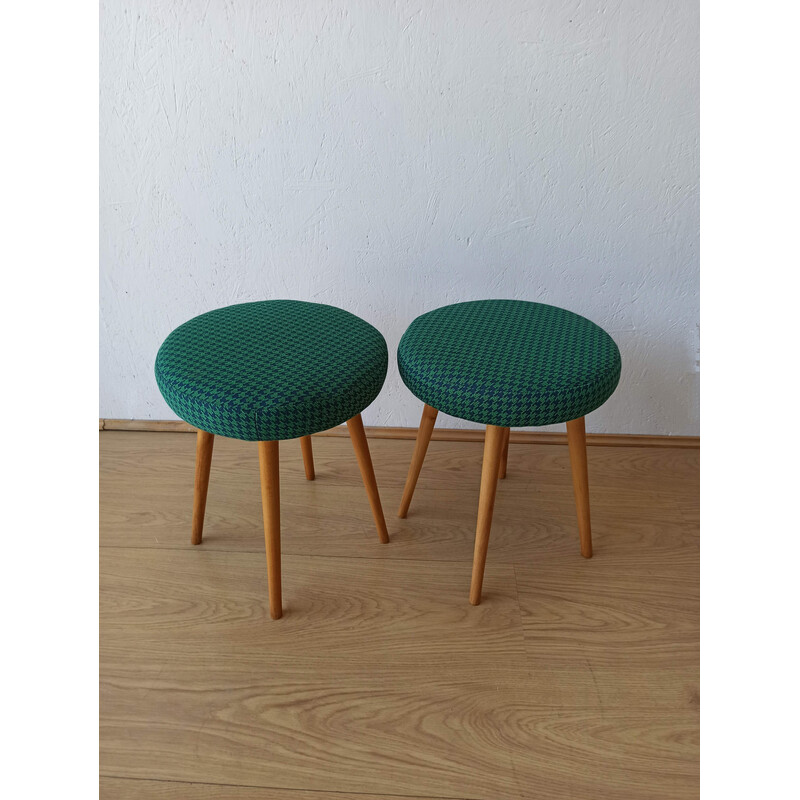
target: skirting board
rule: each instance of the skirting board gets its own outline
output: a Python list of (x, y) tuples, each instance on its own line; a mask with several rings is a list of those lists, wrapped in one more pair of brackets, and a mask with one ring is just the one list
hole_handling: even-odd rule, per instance
[[(639, 435), (629, 434), (597, 434), (587, 433), (587, 445), (602, 446), (695, 448), (700, 448), (700, 436)], [(196, 428), (181, 420), (125, 420), (100, 418), (98, 428), (102, 431), (196, 432)], [(566, 432), (511, 431), (510, 441), (514, 443), (543, 444), (567, 444)], [(484, 430), (434, 429), (432, 439), (442, 441), (483, 442)], [(367, 436), (372, 438), (395, 439), (416, 439), (417, 429), (408, 427), (365, 427)], [(337, 436), (344, 437), (350, 435), (345, 425), (315, 434), (315, 436)]]

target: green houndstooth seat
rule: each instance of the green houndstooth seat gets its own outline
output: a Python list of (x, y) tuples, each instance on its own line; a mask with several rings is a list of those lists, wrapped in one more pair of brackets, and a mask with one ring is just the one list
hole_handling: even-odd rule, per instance
[(272, 300), (227, 306), (195, 317), (174, 330), (163, 343), (156, 357), (155, 372), (157, 383), (168, 405), (180, 417), (205, 432), (250, 441), (270, 441), (297, 438), (337, 426), (358, 414), (374, 400), (384, 383), (388, 361), (387, 345), (381, 333), (365, 321), (344, 310), (326, 305), (290, 300)]
[(618, 347), (608, 334), (587, 318), (557, 307), (539, 303), (511, 300), (482, 300), (445, 306), (420, 316), (412, 322), (399, 343), (397, 358), (401, 377), (411, 392), (430, 406), (452, 416), (484, 424), (507, 427), (540, 426), (577, 419), (600, 406), (611, 395), (619, 382), (621, 363)]

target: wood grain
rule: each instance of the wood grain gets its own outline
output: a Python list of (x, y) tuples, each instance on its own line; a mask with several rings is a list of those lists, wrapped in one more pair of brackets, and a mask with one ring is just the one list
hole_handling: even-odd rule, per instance
[[(348, 441), (330, 438), (316, 440), (316, 482), (306, 483), (299, 447), (284, 447), (281, 453), (283, 552), (287, 554), (449, 560), (472, 560), (482, 449), (481, 443), (432, 442), (427, 455), (425, 479), (416, 490), (414, 504), (406, 520), (388, 519), (392, 548), (375, 547), (374, 529), (359, 470)], [(697, 526), (687, 526), (684, 513), (697, 507), (698, 451), (593, 448), (588, 451), (592, 480), (594, 544), (596, 554), (641, 553), (643, 558), (697, 557)], [(186, 531), (191, 512), (194, 451), (191, 439), (180, 434), (106, 432), (101, 436), (101, 542), (108, 546), (189, 548)], [(555, 551), (574, 554), (576, 531), (574, 501), (567, 448), (533, 445), (514, 448), (514, 470), (498, 487), (492, 534), (492, 560), (524, 563)], [(207, 502), (203, 549), (263, 552), (262, 519), (258, 478), (258, 456), (251, 444), (216, 437), (213, 487)], [(400, 498), (414, 442), (383, 440), (373, 443), (372, 458), (383, 498), (391, 506)]]
[[(409, 518), (390, 521), (391, 546), (378, 543), (350, 443), (339, 437), (314, 438), (317, 481), (306, 482), (300, 447), (281, 448), (284, 619), (269, 622), (256, 448), (217, 437), (203, 545), (192, 549), (187, 534), (192, 508), (194, 442), (180, 433), (103, 432), (101, 442), (101, 797), (327, 800), (398, 798), (682, 798), (697, 797), (699, 712), (697, 450), (590, 447), (594, 556), (589, 562), (576, 555), (574, 503), (567, 446), (521, 445), (513, 449), (513, 470), (498, 484), (482, 605), (467, 604), (483, 444), (432, 440)], [(414, 441), (378, 440), (369, 443), (382, 495), (389, 504), (400, 500)]]
[[(293, 790), (282, 788), (248, 787), (228, 785), (103, 777), (100, 781), (100, 800), (219, 800), (223, 797), (229, 800), (387, 800), (385, 795), (364, 794), (360, 792), (348, 793)], [(440, 800), (439, 798), (392, 795), (393, 800)]]
[[(588, 451), (589, 468), (592, 474), (592, 487), (629, 488), (655, 491), (685, 489), (696, 498), (699, 469), (699, 451), (667, 448), (623, 448), (595, 446)], [(101, 459), (105, 458), (111, 471), (119, 464), (148, 472), (163, 472), (163, 459), (172, 461), (173, 467), (184, 472), (193, 469), (194, 446), (191, 438), (175, 433), (162, 433), (157, 444), (153, 439), (154, 434), (145, 432), (103, 432), (100, 438)], [(454, 442), (432, 441), (425, 458), (426, 477), (418, 488), (462, 488), (465, 479), (474, 476), (475, 485), (479, 485), (483, 444), (482, 440), (474, 442)], [(514, 472), (507, 480), (529, 487), (556, 484), (571, 487), (568, 447), (532, 444), (516, 447), (514, 451)], [(315, 446), (315, 467), (318, 476), (361, 484), (360, 472), (350, 450), (334, 437), (313, 438)], [(400, 495), (415, 444), (409, 440), (379, 440), (371, 450), (372, 461), (382, 484), (400, 484)], [(225, 459), (225, 466), (213, 479), (231, 477), (231, 469), (238, 470), (237, 481), (244, 470), (250, 470), (258, 455), (248, 443), (216, 436), (214, 460)], [(280, 467), (286, 476), (305, 476), (301, 455), (296, 447), (285, 447)], [(155, 460), (147, 464), (147, 456)], [(191, 453), (187, 465), (186, 453)]]
[[(485, 658), (483, 648), (490, 648), (507, 664), (523, 667), (524, 639), (512, 565), (486, 565), (494, 588), (484, 596), (493, 602), (477, 613), (464, 602), (470, 578), (470, 563), (436, 562), (422, 568), (420, 562), (284, 556), (284, 618), (279, 625), (269, 624), (263, 554), (208, 553), (204, 550), (170, 551), (101, 548), (101, 617), (106, 648), (132, 643), (143, 652), (183, 654), (214, 658), (222, 645), (240, 658), (269, 651), (271, 657), (295, 665), (300, 660), (359, 659), (370, 647), (396, 664), (417, 664), (424, 658), (427, 668), (458, 658), (468, 670)], [(470, 654), (476, 638), (484, 642), (480, 653)], [(442, 628), (450, 628), (449, 635), (442, 640)]]
[[(290, 667), (244, 678), (232, 675), (222, 682), (212, 664), (217, 686), (201, 680), (201, 672), (146, 672), (141, 678), (108, 680), (102, 687), (101, 768), (119, 776), (384, 794), (431, 794), (442, 797), (502, 798), (543, 797), (690, 797), (696, 790), (697, 713), (689, 711), (536, 707), (522, 688), (486, 682), (425, 681), (390, 684), (374, 672), (348, 681), (335, 671), (329, 680), (321, 672), (313, 681), (296, 680)], [(144, 692), (140, 681), (150, 679)]]
[[(645, 435), (629, 434), (587, 434), (587, 445), (635, 447), (662, 447), (695, 449), (700, 447), (700, 436)], [(99, 429), (110, 431), (185, 432), (195, 433), (197, 429), (185, 421), (173, 420), (101, 419), (99, 421)], [(565, 433), (520, 430), (512, 433), (511, 441), (515, 443), (540, 444), (565, 444), (567, 440)], [(364, 426), (369, 438), (396, 439), (416, 439), (417, 427)], [(433, 434), (434, 440), (460, 442), (470, 442), (483, 441), (483, 429), (440, 429)], [(339, 426), (313, 435), (317, 437), (341, 437), (349, 435), (345, 426)]]
[(550, 666), (560, 662), (571, 664), (584, 659), (593, 664), (612, 666), (624, 663), (634, 664), (643, 669), (665, 665), (688, 667), (697, 664), (699, 651), (699, 574), (684, 565), (677, 569), (651, 566), (638, 569), (630, 564), (600, 564), (600, 557), (576, 566), (562, 563), (556, 571), (548, 565), (515, 567), (523, 627), (530, 654), (545, 652)]

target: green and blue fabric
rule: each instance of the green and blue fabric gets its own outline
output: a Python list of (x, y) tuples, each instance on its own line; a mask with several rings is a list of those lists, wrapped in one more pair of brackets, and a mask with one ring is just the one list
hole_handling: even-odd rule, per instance
[(397, 358), (401, 378), (412, 393), (429, 405), (451, 416), (484, 424), (507, 427), (541, 426), (578, 419), (598, 407), (610, 397), (619, 382), (621, 367), (620, 351), (611, 337), (599, 326), (576, 313), (546, 304), (514, 300), (482, 300), (445, 306), (420, 316), (411, 323), (398, 345)]
[(160, 390), (170, 408), (185, 421), (209, 433), (250, 441), (270, 441), (296, 438), (332, 428), (357, 415), (375, 399), (385, 380), (388, 363), (388, 349), (382, 334), (370, 324), (347, 311), (327, 305), (291, 300), (272, 300), (231, 305), (195, 317), (174, 330), (163, 343), (156, 357), (155, 376)]

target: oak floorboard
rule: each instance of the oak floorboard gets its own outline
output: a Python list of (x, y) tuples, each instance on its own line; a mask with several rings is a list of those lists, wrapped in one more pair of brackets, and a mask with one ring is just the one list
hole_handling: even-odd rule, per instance
[[(472, 560), (480, 474), (480, 443), (433, 442), (448, 454), (460, 447), (472, 452), (472, 459), (457, 452), (449, 457), (454, 473), (473, 471), (473, 476), (462, 474), (460, 487), (448, 478), (436, 487), (441, 470), (432, 467), (427, 489), (421, 479), (407, 520), (399, 520), (387, 510), (391, 549), (376, 541), (368, 503), (348, 440), (316, 437), (317, 481), (305, 481), (299, 442), (281, 443), (282, 497), (282, 548), (286, 555), (316, 555), (387, 559)], [(101, 539), (102, 545), (191, 549), (189, 534), (193, 477), (191, 435), (132, 432), (101, 433)], [(543, 450), (545, 464), (556, 464), (559, 481), (541, 474), (537, 483), (512, 474), (499, 486), (490, 545), (490, 560), (511, 563), (536, 559), (549, 552), (573, 553), (578, 534), (566, 446), (518, 445), (516, 450)], [(692, 505), (689, 490), (666, 480), (659, 490), (631, 488), (627, 469), (617, 485), (602, 490), (590, 484), (594, 543), (597, 555), (623, 554), (637, 550), (649, 557), (664, 559), (694, 559), (697, 545), (696, 531), (688, 530), (679, 508)], [(221, 438), (215, 447), (202, 548), (236, 552), (264, 552), (256, 448)], [(373, 440), (372, 447), (384, 507), (391, 510), (399, 501), (405, 477), (404, 451), (410, 449), (407, 441)], [(606, 464), (613, 464), (613, 455), (633, 451), (630, 464), (645, 464), (651, 473), (655, 470), (647, 457), (665, 456), (668, 474), (679, 474), (696, 462), (696, 450), (592, 447)], [(563, 449), (560, 459), (552, 453)]]
[(120, 645), (164, 658), (181, 654), (212, 658), (223, 652), (235, 652), (238, 657), (267, 652), (294, 665), (301, 659), (326, 663), (334, 659), (383, 658), (397, 665), (424, 662), (428, 668), (456, 663), (467, 670), (485, 661), (490, 651), (506, 669), (523, 663), (524, 643), (513, 566), (504, 564), (488, 565), (493, 586), (486, 594), (492, 602), (475, 614), (465, 601), (470, 581), (469, 563), (397, 561), (284, 556), (284, 619), (270, 623), (267, 605), (266, 562), (262, 554), (171, 551), (100, 548), (101, 640), (107, 654)]
[(350, 682), (336, 674), (306, 682), (286, 666), (239, 682), (229, 679), (215, 689), (206, 681), (175, 670), (142, 688), (141, 678), (108, 680), (102, 687), (101, 770), (119, 776), (341, 791), (485, 798), (545, 796), (550, 797), (689, 797), (696, 780), (697, 714), (663, 709), (536, 707), (524, 688), (479, 681), (431, 680), (391, 683), (375, 672)]
[[(282, 547), (284, 554), (339, 556), (382, 559), (471, 560), (477, 511), (477, 491), (473, 498), (455, 490), (418, 490), (407, 520), (386, 514), (392, 548), (380, 544), (374, 536), (374, 528), (362, 487), (322, 485), (320, 478), (309, 492), (282, 486)], [(565, 492), (510, 493), (503, 483), (498, 490), (490, 546), (491, 558), (507, 562), (536, 558), (549, 551), (573, 552), (578, 536), (573, 497)], [(683, 517), (652, 494), (633, 494), (620, 491), (596, 498), (592, 504), (593, 535), (598, 555), (605, 551), (624, 553), (636, 548), (663, 557), (696, 551), (697, 534), (687, 529)], [(190, 511), (178, 499), (181, 495), (159, 485), (136, 497), (132, 491), (105, 492), (101, 539), (104, 546), (190, 549)], [(221, 498), (211, 487), (201, 549), (237, 552), (264, 552), (260, 501), (255, 486), (250, 493), (217, 487), (225, 493)]]
[(529, 652), (537, 655), (544, 652), (550, 666), (562, 661), (573, 665), (578, 659), (609, 668), (634, 665), (643, 670), (664, 665), (679, 666), (689, 669), (699, 661), (699, 575), (696, 570), (661, 568), (633, 568), (629, 565), (604, 564), (592, 559), (572, 565), (560, 564), (558, 568), (515, 567), (523, 627)]
[[(103, 777), (100, 781), (100, 800), (219, 800), (224, 797), (228, 800), (386, 800), (386, 795), (316, 791), (290, 790), (279, 788), (256, 787), (138, 779)], [(441, 800), (441, 798), (424, 797), (420, 795), (410, 796), (392, 795), (393, 800)]]
[(222, 438), (215, 442), (203, 545), (190, 546), (194, 437), (186, 434), (102, 432), (101, 443), (101, 584), (101, 797), (186, 798), (373, 800), (379, 797), (493, 800), (532, 798), (691, 798), (698, 792), (698, 452), (655, 448), (588, 448), (595, 557), (581, 559), (566, 445), (511, 445), (507, 479), (499, 485), (481, 606), (467, 604), (482, 449), (481, 443), (432, 442), (407, 520), (394, 518), (414, 442), (371, 439), (370, 447), (392, 542), (378, 542), (350, 441), (315, 437), (316, 482), (305, 481), (299, 442), (281, 443), (284, 618), (269, 620), (256, 447)]
[[(634, 489), (656, 491), (669, 487), (696, 490), (699, 471), (700, 450), (696, 449), (591, 446), (588, 450), (590, 480), (598, 489), (625, 484)], [(129, 475), (132, 470), (144, 476), (161, 472), (166, 462), (178, 479), (185, 480), (193, 475), (194, 436), (190, 434), (123, 431), (103, 431), (101, 435), (101, 464), (106, 475), (122, 469)], [(479, 485), (483, 445), (479, 442), (432, 441), (422, 467), (419, 488), (463, 488), (466, 480)], [(567, 445), (511, 444), (508, 475), (524, 485), (570, 484), (570, 465)], [(313, 437), (315, 466), (318, 458), (322, 474), (332, 480), (360, 485), (361, 478), (348, 438)], [(371, 439), (370, 447), (379, 487), (386, 483), (398, 486), (401, 494), (414, 445), (414, 441)], [(238, 482), (250, 475), (258, 463), (255, 443), (216, 437), (212, 472), (223, 478), (228, 477)], [(281, 470), (288, 480), (304, 477), (304, 471), (299, 440), (281, 442)], [(153, 436), (159, 437), (157, 448)]]
[[(655, 491), (667, 486), (691, 489), (695, 487), (699, 470), (699, 449), (686, 450), (655, 448), (620, 448), (625, 452), (617, 454), (615, 447), (593, 446), (587, 448), (590, 482), (598, 490), (617, 487), (623, 484), (633, 489)], [(419, 478), (419, 488), (460, 488), (466, 479), (479, 482), (483, 445), (478, 443), (432, 441)], [(528, 488), (535, 486), (564, 485), (571, 488), (571, 470), (567, 445), (512, 444), (509, 449), (507, 475)], [(383, 449), (378, 463), (386, 474), (393, 475), (395, 468), (390, 460), (383, 460), (388, 454)]]

